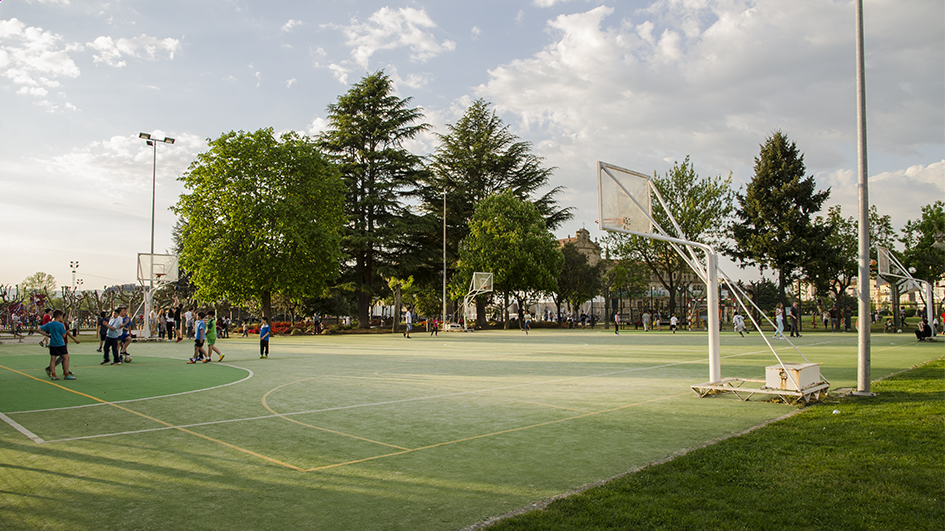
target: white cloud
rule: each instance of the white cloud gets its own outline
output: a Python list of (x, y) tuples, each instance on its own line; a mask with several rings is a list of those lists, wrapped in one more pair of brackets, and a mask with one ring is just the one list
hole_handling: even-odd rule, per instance
[(63, 38), (59, 35), (46, 31), (38, 27), (28, 27), (22, 22), (14, 18), (9, 20), (0, 20), (0, 75), (9, 79), (14, 83), (21, 86), (17, 93), (34, 96), (46, 96), (48, 88), (59, 87), (59, 82), (56, 78), (74, 78), (80, 75), (80, 70), (70, 56), (70, 52), (81, 50), (80, 46), (63, 42)]
[(281, 32), (289, 32), (295, 27), (299, 26), (303, 24), (300, 20), (291, 19), (281, 27)]
[(96, 63), (101, 62), (114, 67), (123, 67), (127, 64), (123, 57), (129, 57), (141, 59), (156, 60), (157, 53), (166, 53), (169, 60), (174, 58), (174, 53), (180, 49), (180, 41), (172, 38), (160, 39), (142, 34), (141, 36), (129, 39), (120, 37), (117, 41), (108, 36), (100, 36), (86, 46), (99, 53), (93, 54), (93, 58)]
[(474, 26), (470, 31), (471, 36), (475, 39), (476, 39), (480, 36), (482, 31), (481, 30), (478, 26)]
[(291, 88), (297, 81), (297, 79), (296, 78), (292, 78), (286, 81), (286, 86), (287, 88)]
[(391, 50), (399, 48), (406, 48), (410, 50), (412, 60), (423, 62), (442, 53), (455, 50), (455, 42), (448, 40), (438, 41), (430, 31), (437, 27), (424, 10), (411, 8), (392, 9), (388, 7), (384, 7), (372, 14), (366, 23), (361, 23), (354, 19), (349, 26), (330, 26), (342, 31), (346, 38), (346, 44), (354, 47), (351, 52), (354, 63), (367, 70), (371, 57), (380, 50)]
[[(734, 170), (736, 186), (749, 180), (752, 161), (765, 137), (781, 128), (805, 153), (809, 171), (825, 178), (828, 171), (856, 165), (850, 147), (856, 140), (852, 8), (848, 2), (756, 0), (660, 0), (613, 21), (614, 8), (602, 6), (579, 13), (557, 16), (546, 23), (552, 39), (541, 51), (494, 68), (475, 94), (494, 102), (498, 111), (517, 118), (524, 136), (536, 139), (536, 150), (558, 169), (552, 183), (570, 186), (562, 202), (578, 206), (580, 218), (593, 216), (595, 194), (584, 189), (591, 187), (594, 161), (605, 160), (647, 173), (668, 171), (670, 163), (691, 153), (699, 174), (725, 175)], [(881, 0), (869, 9), (868, 87), (871, 153), (917, 154), (942, 141), (943, 37), (939, 16), (941, 9), (926, 2)], [(909, 178), (914, 186), (942, 196), (941, 188), (929, 188), (928, 178), (945, 182), (937, 163)], [(924, 25), (915, 35), (901, 30), (916, 24)], [(883, 196), (895, 196), (882, 184)], [(910, 50), (889, 55), (888, 49)]]
[(262, 77), (261, 72), (257, 71), (258, 72), (255, 72), (254, 76), (257, 80), (256, 88), (260, 87), (262, 79)]

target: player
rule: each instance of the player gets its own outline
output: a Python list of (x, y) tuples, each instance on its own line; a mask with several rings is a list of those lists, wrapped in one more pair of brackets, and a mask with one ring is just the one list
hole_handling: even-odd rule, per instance
[(675, 313), (671, 316), (670, 321), (670, 330), (672, 330), (673, 334), (675, 334), (677, 329), (678, 321), (678, 319)]
[(619, 335), (620, 318), (619, 313), (620, 312), (615, 312), (614, 316), (615, 328), (615, 335)]
[(120, 315), (122, 322), (120, 340), (119, 338), (120, 348), (120, 358), (123, 359), (128, 356), (127, 348), (130, 344), (131, 340), (130, 335), (130, 331), (132, 320), (127, 314), (127, 308), (122, 307), (120, 310)]
[(524, 315), (524, 328), (523, 328), (526, 334), (527, 336), (531, 327), (532, 316), (529, 311), (528, 313), (527, 310)]
[(217, 330), (215, 314), (215, 310), (210, 309), (207, 313), (207, 332), (206, 336), (208, 357), (206, 361), (210, 361), (214, 352), (216, 352), (219, 356), (218, 362), (224, 360), (224, 355), (215, 345), (217, 337)]
[[(52, 316), (50, 314), (51, 310), (49, 308), (45, 308), (41, 323), (41, 327), (47, 324), (53, 320)], [(42, 347), (46, 347), (49, 338), (45, 337), (41, 339), (39, 345)]]
[(49, 365), (45, 369), (48, 377), (52, 380), (60, 380), (55, 371), (55, 366), (62, 363), (63, 371), (63, 379), (68, 380), (75, 380), (76, 378), (69, 368), (70, 361), (67, 346), (68, 339), (71, 338), (77, 345), (80, 341), (70, 333), (62, 322), (63, 312), (57, 309), (46, 324), (41, 325), (39, 330), (43, 334), (48, 346), (50, 357)]
[(262, 323), (259, 330), (260, 338), (260, 359), (268, 359), (269, 351), (270, 328), (268, 319), (264, 317), (262, 319)]
[(736, 311), (733, 317), (733, 323), (734, 331), (739, 333), (743, 338), (744, 335), (749, 333), (745, 324), (743, 316), (742, 316)]
[(209, 357), (206, 353), (203, 348), (206, 338), (206, 324), (204, 321), (205, 314), (203, 312), (199, 312), (195, 323), (194, 334), (195, 332), (194, 347), (194, 356), (188, 360), (188, 364), (194, 364), (200, 362), (206, 363), (210, 361)]
[(410, 339), (410, 333), (412, 329), (412, 315), (410, 309), (407, 309), (405, 316), (406, 325), (405, 326), (405, 330), (403, 334), (404, 337)]

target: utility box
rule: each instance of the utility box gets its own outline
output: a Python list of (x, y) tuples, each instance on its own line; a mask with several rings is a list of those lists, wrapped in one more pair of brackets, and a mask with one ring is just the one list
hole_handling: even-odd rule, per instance
[(801, 391), (818, 384), (821, 383), (820, 367), (819, 363), (786, 363), (782, 366), (778, 365), (767, 366), (766, 371), (765, 388), (772, 389), (794, 391)]

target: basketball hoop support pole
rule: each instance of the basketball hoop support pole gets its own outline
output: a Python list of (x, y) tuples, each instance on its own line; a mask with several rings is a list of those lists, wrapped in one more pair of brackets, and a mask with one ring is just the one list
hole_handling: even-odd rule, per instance
[(646, 234), (622, 229), (610, 228), (609, 230), (652, 239), (664, 241), (680, 245), (696, 247), (703, 250), (706, 256), (707, 305), (708, 305), (707, 318), (709, 345), (709, 383), (714, 384), (721, 383), (720, 325), (718, 312), (719, 300), (718, 254), (713, 248), (705, 244), (675, 238), (656, 233)]

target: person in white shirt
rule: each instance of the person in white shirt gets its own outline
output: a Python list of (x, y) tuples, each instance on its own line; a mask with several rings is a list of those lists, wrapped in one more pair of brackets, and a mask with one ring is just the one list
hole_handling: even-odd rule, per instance
[(739, 333), (743, 338), (748, 332), (743, 317), (736, 311), (733, 317), (733, 325), (734, 331)]

